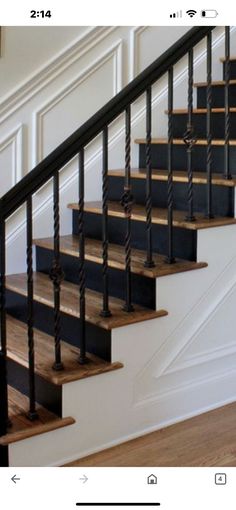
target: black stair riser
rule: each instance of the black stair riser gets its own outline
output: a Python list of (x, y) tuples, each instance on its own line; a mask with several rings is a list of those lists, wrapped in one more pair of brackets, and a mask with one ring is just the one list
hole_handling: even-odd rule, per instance
[[(39, 375), (35, 375), (35, 381), (36, 401), (40, 404), (47, 409), (62, 418), (62, 390), (61, 386), (57, 386), (44, 379)], [(13, 387), (19, 391), (27, 396), (29, 395), (29, 376), (28, 369), (25, 367), (12, 360), (8, 359), (7, 363), (8, 375), (8, 383)]]
[[(230, 74), (230, 78), (231, 80), (236, 79), (236, 60), (232, 61), (231, 60), (229, 64)], [(223, 80), (225, 80), (225, 61), (223, 64)]]
[[(111, 361), (111, 332), (98, 327), (90, 323), (86, 323), (86, 339), (87, 351), (94, 354), (107, 361)], [(34, 327), (50, 335), (54, 336), (54, 312), (53, 308), (49, 307), (34, 300)], [(77, 318), (61, 312), (61, 339), (76, 347), (80, 347), (80, 337), (79, 333), (80, 329), (80, 320)], [(8, 290), (6, 292), (6, 307), (7, 313), (26, 323), (27, 319), (27, 301), (25, 296), (22, 296), (16, 292)]]
[[(234, 217), (234, 188), (230, 187), (220, 186), (212, 186), (212, 210), (215, 215), (228, 216)], [(167, 182), (152, 180), (152, 201), (153, 207), (167, 208)], [(174, 182), (174, 209), (187, 211), (187, 200), (188, 184)], [(206, 212), (206, 194), (207, 192), (206, 185), (202, 184), (194, 184), (194, 211), (204, 213)], [(109, 176), (109, 200), (119, 201), (123, 191), (124, 181), (123, 177), (113, 177)], [(145, 204), (145, 180), (133, 178), (131, 181), (133, 197), (136, 204)]]
[[(224, 139), (225, 135), (225, 128), (224, 124), (225, 120), (225, 115), (222, 113), (212, 113), (212, 124), (211, 133), (213, 139)], [(186, 132), (187, 120), (187, 114), (173, 114), (173, 134), (174, 138), (183, 138), (183, 134)], [(193, 124), (194, 132), (198, 139), (202, 139), (206, 138), (206, 121), (207, 117), (206, 114), (193, 114)], [(236, 113), (231, 112), (230, 117), (230, 139), (236, 139)]]
[[(155, 297), (156, 293), (155, 284), (155, 279), (151, 279), (143, 276), (132, 273), (132, 284), (133, 294), (132, 292), (133, 302), (149, 308), (155, 309)], [(101, 264), (85, 261), (86, 283), (86, 287), (99, 292), (103, 292), (102, 268)], [(109, 295), (122, 299), (124, 299), (125, 283), (125, 271), (113, 268), (108, 268), (109, 280)], [(73, 283), (78, 284), (78, 258), (65, 254), (61, 254), (61, 262), (63, 270), (65, 274), (65, 279)], [(39, 247), (36, 247), (36, 257), (37, 271), (38, 271), (48, 274), (52, 266), (53, 256), (53, 251)]]
[[(173, 237), (173, 250), (176, 257), (182, 258), (188, 260), (196, 261), (196, 252), (197, 238), (196, 231), (179, 228), (174, 228)], [(126, 223), (124, 219), (125, 218), (109, 217), (108, 221), (109, 241), (114, 244), (124, 245), (124, 241), (126, 232)], [(101, 240), (102, 238), (102, 217), (100, 214), (90, 213), (85, 213), (84, 223), (85, 235), (88, 237)], [(146, 223), (139, 221), (131, 221), (131, 243), (133, 248), (145, 250), (146, 248)], [(167, 255), (167, 226), (161, 225), (153, 224), (153, 249), (156, 253)], [(73, 210), (73, 233), (78, 235), (78, 212)]]
[[(212, 87), (212, 108), (224, 108), (225, 104), (225, 98), (224, 93), (225, 95), (224, 85), (220, 85), (216, 86), (217, 85), (213, 86)], [(206, 108), (207, 103), (206, 102), (206, 91), (207, 87), (206, 86), (202, 86), (197, 88), (197, 107), (200, 108)], [(235, 86), (234, 84), (229, 86), (229, 106), (231, 107), (235, 107), (236, 105), (236, 84)]]
[[(151, 150), (152, 168), (167, 169), (167, 144), (152, 144)], [(206, 146), (200, 145), (196, 145), (192, 151), (192, 165), (193, 171), (197, 171), (206, 172)], [(187, 167), (187, 157), (186, 148), (184, 144), (183, 145), (173, 144), (173, 170), (179, 170), (184, 171)], [(222, 175), (224, 171), (224, 146), (220, 146), (212, 145), (212, 172)], [(236, 163), (236, 146), (230, 146), (229, 151), (230, 166), (232, 173), (235, 173)], [(146, 159), (145, 144), (140, 144), (139, 168), (146, 168)]]
[(9, 459), (8, 446), (1, 446), (0, 444), (0, 467), (9, 467)]

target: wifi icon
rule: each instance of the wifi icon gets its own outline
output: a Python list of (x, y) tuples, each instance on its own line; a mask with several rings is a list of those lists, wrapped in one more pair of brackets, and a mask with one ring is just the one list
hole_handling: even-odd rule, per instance
[(191, 10), (187, 10), (186, 13), (187, 14), (191, 17), (192, 17), (198, 12), (196, 10), (190, 9)]

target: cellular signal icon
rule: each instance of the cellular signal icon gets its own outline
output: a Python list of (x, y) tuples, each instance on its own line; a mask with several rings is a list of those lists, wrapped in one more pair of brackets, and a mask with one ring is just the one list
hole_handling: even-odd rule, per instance
[(172, 13), (170, 14), (170, 18), (182, 18), (182, 10), (178, 11), (174, 13)]

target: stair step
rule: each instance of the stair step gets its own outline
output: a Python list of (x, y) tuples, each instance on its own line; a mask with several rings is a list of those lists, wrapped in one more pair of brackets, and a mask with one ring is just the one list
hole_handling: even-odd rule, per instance
[[(112, 313), (111, 317), (104, 318), (99, 315), (102, 308), (103, 294), (86, 288), (86, 321), (108, 331), (120, 327), (168, 315), (165, 310), (160, 310), (156, 311), (135, 305), (135, 311), (128, 313), (123, 311), (123, 302), (121, 299), (110, 297), (110, 309)], [(79, 307), (79, 286), (66, 281), (63, 281), (61, 285), (61, 312), (77, 318), (80, 318)], [(51, 308), (54, 308), (53, 286), (51, 281), (48, 276), (42, 273), (34, 272), (34, 300)], [(6, 289), (17, 293), (23, 296), (27, 296), (27, 274), (16, 274), (7, 276), (6, 281)]]
[[(216, 81), (212, 81), (211, 85), (214, 86), (225, 86), (225, 80), (220, 80)], [(207, 86), (207, 82), (196, 82), (195, 84), (194, 82), (194, 87), (205, 87)], [(236, 80), (234, 79), (233, 79), (229, 81), (230, 86), (231, 85), (236, 85)]]
[[(236, 61), (236, 56), (230, 56), (229, 61), (231, 62), (232, 61)], [(225, 57), (221, 57), (220, 60), (220, 62), (224, 63), (226, 60), (226, 58)]]
[[(212, 219), (206, 219), (203, 214), (196, 214), (196, 221), (192, 222), (185, 221), (186, 212), (182, 211), (175, 211), (173, 213), (173, 226), (190, 230), (195, 230), (220, 226), (224, 226), (236, 223), (236, 219), (229, 217), (215, 217)], [(157, 208), (153, 207), (152, 212), (152, 224), (167, 225), (167, 209)], [(125, 219), (124, 209), (119, 202), (108, 202), (108, 215), (111, 216)], [(132, 210), (132, 219), (141, 222), (146, 222), (146, 213), (145, 206), (134, 204)], [(102, 202), (98, 201), (85, 203), (84, 211), (89, 213), (102, 214)], [(73, 210), (79, 210), (78, 203), (70, 204), (67, 206)]]
[[(56, 371), (52, 369), (54, 358), (54, 338), (51, 336), (34, 328), (35, 358), (35, 373), (39, 375), (46, 380), (56, 385), (62, 385), (66, 383), (82, 379), (121, 368), (123, 368), (122, 364), (118, 362), (110, 363), (103, 360), (94, 355), (87, 353), (88, 362), (85, 366), (78, 363), (79, 353), (79, 349), (61, 340), (61, 352), (64, 368), (62, 371)], [(28, 368), (28, 352), (27, 325), (9, 315), (7, 317), (7, 352), (8, 358), (27, 368)]]
[[(132, 273), (142, 275), (151, 278), (156, 278), (185, 271), (203, 268), (208, 266), (205, 262), (197, 262), (182, 260), (181, 259), (177, 260), (175, 264), (167, 264), (164, 256), (154, 254), (153, 259), (156, 265), (154, 268), (145, 268), (144, 263), (146, 259), (146, 252), (142, 250), (132, 249), (132, 256), (131, 269)], [(87, 238), (85, 241), (85, 259), (101, 264), (103, 263), (102, 252), (102, 241)], [(108, 266), (114, 268), (124, 270), (125, 268), (125, 256), (124, 247), (120, 245), (109, 243), (109, 255)], [(75, 257), (79, 258), (79, 241), (78, 236), (74, 235), (60, 236), (60, 252)], [(35, 245), (46, 249), (53, 250), (54, 246), (53, 238), (46, 238), (33, 241)]]
[[(212, 184), (221, 186), (232, 187), (236, 187), (236, 177), (230, 180), (226, 179), (219, 174), (212, 174)], [(168, 178), (168, 171), (159, 169), (152, 169), (152, 181), (162, 181), (167, 182)], [(188, 183), (188, 178), (187, 171), (173, 171), (173, 181), (181, 183)], [(207, 184), (207, 177), (206, 172), (193, 172), (193, 184)], [(146, 169), (137, 168), (139, 169), (131, 169), (131, 179), (139, 179), (146, 180)], [(108, 175), (111, 177), (125, 177), (125, 169), (113, 170), (109, 170)]]
[[(205, 114), (207, 113), (207, 109), (205, 108), (194, 108), (193, 110), (193, 114)], [(177, 115), (181, 114), (188, 114), (188, 109), (184, 108), (186, 109), (175, 109), (173, 110), (173, 114)], [(225, 108), (212, 108), (211, 111), (213, 113), (225, 113)], [(230, 107), (232, 108), (229, 108), (230, 113), (236, 113), (236, 108), (234, 107)], [(168, 110), (165, 110), (165, 114), (168, 114)]]
[(0, 437), (0, 445), (3, 446), (38, 435), (52, 431), (76, 423), (73, 417), (60, 418), (51, 412), (41, 406), (37, 405), (36, 407), (38, 414), (38, 419), (34, 421), (30, 421), (27, 417), (27, 414), (29, 406), (29, 402), (28, 398), (17, 390), (8, 385), (9, 415), (12, 425), (8, 430), (7, 434)]
[[(211, 104), (212, 108), (225, 108), (225, 85), (226, 83), (224, 79), (217, 81), (213, 81), (211, 89), (212, 91), (212, 102)], [(206, 108), (207, 104), (207, 82), (200, 82), (193, 85), (196, 87), (197, 93), (197, 108)], [(229, 107), (236, 107), (236, 84), (234, 64), (233, 61), (230, 65), (231, 78), (232, 78), (229, 82)], [(225, 65), (224, 63), (223, 75), (225, 76)]]
[[(152, 138), (151, 144), (156, 144), (164, 144), (162, 145), (168, 144), (168, 140), (165, 138)], [(226, 142), (222, 139), (223, 140), (214, 139), (216, 140), (212, 140), (212, 145), (220, 146), (224, 146)], [(205, 139), (198, 139), (195, 145), (206, 146), (207, 144), (207, 140)], [(185, 143), (182, 139), (176, 138), (174, 139), (173, 140), (173, 144), (178, 145), (185, 145)], [(136, 139), (133, 141), (137, 144), (146, 144), (146, 139), (144, 138), (138, 138), (140, 139)], [(236, 140), (234, 139), (229, 141), (229, 145), (234, 146), (236, 146)]]
[[(166, 138), (153, 138), (151, 146), (151, 156), (153, 168), (168, 169), (168, 163), (167, 152), (168, 143)], [(183, 138), (178, 135), (178, 137), (174, 137), (172, 150), (173, 149), (172, 165), (173, 171), (182, 171), (187, 168), (187, 151)], [(218, 139), (214, 138), (212, 145), (212, 174), (218, 173), (222, 176), (225, 166), (225, 142), (223, 138), (219, 137)], [(192, 154), (192, 167), (195, 172), (201, 172), (205, 173), (206, 169), (207, 153), (207, 142), (204, 136), (198, 139), (196, 144), (193, 149)], [(144, 138), (134, 140), (139, 144), (139, 164), (140, 168), (144, 168), (146, 165), (146, 139)], [(236, 162), (236, 139), (231, 139), (230, 142), (229, 161), (231, 173), (236, 175), (235, 160)], [(178, 126), (178, 118), (174, 117)], [(183, 130), (184, 132), (186, 129), (186, 123)], [(218, 123), (214, 123), (215, 127)]]
[[(224, 140), (225, 136), (225, 108), (212, 108), (212, 121), (211, 132), (213, 140)], [(207, 112), (206, 108), (195, 108), (193, 112), (192, 120), (194, 132), (196, 136), (197, 140), (206, 139), (207, 135), (207, 121), (206, 123), (207, 116)], [(180, 109), (178, 110), (173, 110), (173, 114), (172, 118), (173, 122), (173, 129), (172, 133), (174, 139), (178, 138), (183, 139), (183, 136), (186, 131), (188, 119), (188, 113), (187, 109)], [(236, 133), (236, 108), (230, 108), (230, 131), (229, 138), (234, 140)], [(200, 92), (204, 89), (197, 89), (200, 96)], [(205, 104), (201, 102), (202, 106)]]

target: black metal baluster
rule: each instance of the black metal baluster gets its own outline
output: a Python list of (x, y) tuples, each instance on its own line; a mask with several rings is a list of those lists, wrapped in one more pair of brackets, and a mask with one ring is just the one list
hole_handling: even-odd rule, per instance
[(55, 361), (52, 368), (58, 371), (64, 369), (63, 364), (61, 360), (61, 322), (60, 301), (61, 283), (64, 278), (64, 274), (60, 262), (60, 223), (59, 200), (59, 172), (56, 172), (53, 179), (53, 201), (54, 223), (54, 256), (52, 268), (50, 272), (50, 277), (53, 282), (54, 290), (54, 328), (55, 350)]
[(196, 141), (196, 137), (195, 137), (192, 123), (193, 119), (193, 49), (190, 49), (188, 53), (188, 114), (187, 129), (185, 133), (183, 138), (187, 148), (187, 163), (188, 185), (188, 213), (186, 217), (186, 221), (196, 221), (193, 213), (193, 181), (192, 158), (192, 149)]
[(230, 27), (226, 25), (225, 30), (225, 134), (224, 157), (224, 177), (227, 179), (232, 179), (229, 164), (230, 148), (229, 144), (230, 136), (230, 116), (229, 99), (230, 65)]
[(8, 413), (8, 398), (7, 375), (6, 346), (6, 321), (5, 298), (5, 287), (6, 279), (5, 275), (6, 271), (6, 258), (5, 235), (5, 220), (2, 218), (0, 218), (0, 314), (1, 312), (0, 319), (0, 364), (0, 393), (1, 396), (0, 401), (0, 436), (5, 435), (7, 431), (7, 427), (9, 426)]
[(212, 209), (212, 137), (211, 128), (212, 120), (211, 122), (212, 98), (212, 33), (210, 32), (207, 36), (207, 89), (206, 93), (207, 107), (207, 120), (206, 124), (207, 138), (206, 166), (207, 174), (207, 201), (206, 218), (213, 218)]
[(102, 188), (103, 202), (102, 207), (103, 213), (102, 218), (103, 230), (103, 264), (102, 268), (103, 278), (103, 308), (100, 314), (103, 317), (111, 317), (111, 312), (109, 308), (109, 303), (108, 280), (108, 130), (107, 125), (103, 131), (103, 175)]
[(172, 163), (173, 141), (173, 86), (173, 67), (171, 67), (168, 72), (168, 149), (167, 147), (168, 153), (167, 157), (168, 161), (168, 171), (167, 194), (168, 222), (168, 254), (166, 258), (166, 262), (170, 264), (176, 261), (173, 255), (173, 180)]
[(79, 363), (84, 365), (87, 361), (86, 354), (86, 327), (85, 308), (86, 304), (85, 299), (85, 250), (84, 227), (84, 149), (82, 149), (79, 154), (79, 206), (78, 223), (79, 245), (79, 282), (80, 304), (80, 350)]
[(152, 117), (152, 90), (150, 85), (146, 92), (146, 167), (147, 171), (146, 182), (146, 214), (147, 236), (147, 250), (146, 261), (144, 262), (144, 266), (150, 268), (155, 266), (153, 259), (152, 250), (152, 175), (151, 152), (151, 139)]
[(32, 246), (32, 197), (30, 196), (27, 200), (27, 317), (28, 339), (28, 343), (29, 381), (29, 409), (28, 416), (31, 421), (35, 420), (38, 416), (36, 411), (35, 400), (36, 402), (35, 393), (35, 365), (34, 342), (33, 315), (34, 312), (33, 307), (33, 269)]
[(130, 105), (126, 108), (125, 115), (126, 130), (125, 141), (125, 175), (124, 192), (122, 196), (121, 203), (124, 209), (126, 220), (125, 252), (125, 277), (126, 281), (125, 294), (125, 303), (123, 308), (126, 312), (130, 312), (134, 310), (132, 303), (131, 294), (132, 294), (131, 289), (131, 218), (133, 201), (133, 197), (131, 191), (131, 177), (130, 173), (131, 169), (131, 150), (130, 146), (131, 140), (131, 109)]

